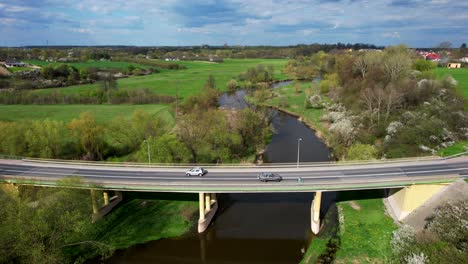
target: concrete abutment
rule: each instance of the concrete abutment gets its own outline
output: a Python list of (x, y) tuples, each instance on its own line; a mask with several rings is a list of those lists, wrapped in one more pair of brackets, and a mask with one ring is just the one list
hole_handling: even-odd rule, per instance
[(409, 214), (422, 205), (427, 201), (434, 195), (438, 193), (444, 189), (449, 184), (422, 184), (418, 185), (413, 185), (402, 188), (396, 189), (390, 189), (388, 195), (387, 200), (389, 209), (396, 219), (400, 221), (407, 217)]

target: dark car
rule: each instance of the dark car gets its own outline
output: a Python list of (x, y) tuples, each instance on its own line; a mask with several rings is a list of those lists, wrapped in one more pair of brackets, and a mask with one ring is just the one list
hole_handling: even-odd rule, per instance
[(275, 173), (267, 172), (262, 172), (257, 175), (258, 179), (263, 182), (274, 181), (280, 182), (282, 179), (282, 178), (279, 174)]

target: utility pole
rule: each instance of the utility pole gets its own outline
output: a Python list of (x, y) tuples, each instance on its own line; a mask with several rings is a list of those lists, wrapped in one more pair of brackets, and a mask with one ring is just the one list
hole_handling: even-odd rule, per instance
[(144, 141), (147, 145), (148, 160), (148, 164), (151, 164), (151, 162), (150, 149), (148, 140), (145, 139)]
[(299, 168), (300, 156), (300, 143), (302, 140), (302, 138), (298, 138), (298, 142), (297, 157), (297, 168)]
[(176, 81), (176, 104), (175, 115), (175, 119), (177, 122), (178, 110), (178, 105), (179, 89), (179, 81)]

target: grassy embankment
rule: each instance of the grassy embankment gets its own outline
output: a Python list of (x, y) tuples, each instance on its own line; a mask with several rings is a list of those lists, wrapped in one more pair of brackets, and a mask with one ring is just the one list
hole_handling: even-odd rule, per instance
[[(340, 192), (338, 197), (337, 206), (339, 209), (339, 234), (337, 239), (338, 247), (335, 258), (335, 263), (385, 263), (390, 261), (392, 255), (390, 242), (392, 233), (397, 227), (389, 216), (386, 215), (382, 198), (383, 194), (381, 190), (372, 190), (368, 191), (354, 191)], [(318, 237), (313, 239), (301, 263), (314, 263), (327, 248), (327, 244), (330, 239), (334, 239), (333, 237), (321, 236), (320, 233)]]
[[(452, 69), (447, 68), (443, 67), (439, 67), (434, 70), (439, 78), (447, 75), (451, 75), (458, 83), (457, 87), (460, 92), (467, 100), (465, 104), (465, 110), (468, 110), (468, 68)], [(449, 147), (442, 149), (438, 151), (438, 155), (444, 156), (449, 156), (468, 151), (468, 141), (461, 141)]]
[(179, 236), (186, 232), (192, 227), (194, 222), (192, 218), (198, 207), (198, 197), (192, 194), (136, 193), (129, 192), (124, 194), (124, 199), (123, 204), (106, 217), (97, 222), (97, 239), (105, 243), (109, 243), (116, 248), (125, 248), (132, 245), (144, 243), (153, 240), (169, 237)]

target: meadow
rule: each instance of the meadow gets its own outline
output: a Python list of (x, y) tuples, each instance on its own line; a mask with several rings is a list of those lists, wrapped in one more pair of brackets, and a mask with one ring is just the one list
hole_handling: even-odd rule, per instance
[(458, 81), (458, 87), (463, 96), (468, 99), (468, 68), (452, 69), (451, 69), (444, 67), (439, 67), (435, 69), (435, 71), (438, 77), (442, 77), (446, 75), (451, 75), (454, 79)]
[[(221, 63), (214, 63), (198, 61), (181, 61), (177, 63), (187, 66), (187, 69), (175, 70), (163, 70), (159, 73), (143, 76), (139, 76), (128, 78), (124, 78), (117, 81), (118, 85), (118, 89), (135, 89), (146, 88), (157, 94), (174, 96), (178, 93), (180, 98), (183, 99), (189, 96), (197, 94), (203, 87), (210, 74), (215, 77), (217, 89), (225, 90), (227, 82), (231, 79), (237, 78), (239, 74), (244, 72), (249, 68), (254, 67), (259, 64), (269, 65), (273, 65), (275, 69), (275, 79), (280, 80), (287, 79), (286, 75), (281, 72), (287, 60), (283, 59), (227, 59)], [(100, 84), (96, 84), (77, 85), (64, 88), (54, 88), (38, 90), (38, 92), (45, 93), (50, 93), (56, 90), (60, 90), (63, 94), (80, 93), (84, 93), (87, 91), (98, 88)]]
[[(176, 70), (161, 69), (161, 73), (118, 79), (118, 89), (132, 89), (147, 88), (157, 94), (175, 96), (179, 87), (179, 98), (183, 99), (196, 94), (203, 89), (204, 84), (211, 73), (215, 78), (218, 89), (225, 90), (226, 84), (230, 79), (235, 78), (249, 68), (261, 64), (275, 66), (275, 80), (287, 79), (286, 75), (281, 72), (287, 60), (281, 59), (272, 60), (266, 59), (229, 59), (222, 63), (182, 61), (178, 63), (185, 65), (188, 69)], [(62, 120), (67, 122), (76, 117), (83, 111), (91, 111), (99, 122), (107, 121), (118, 115), (129, 116), (138, 108), (148, 112), (161, 115), (167, 120), (174, 123), (172, 110), (169, 105), (0, 105), (0, 121), (14, 121), (28, 119), (43, 119), (48, 118)], [(64, 94), (85, 93), (90, 90), (99, 88), (100, 83), (79, 85), (62, 88), (53, 88), (36, 90), (40, 93), (50, 93), (58, 90)], [(134, 63), (101, 61), (94, 62), (74, 63), (69, 63), (77, 68), (96, 67), (125, 67), (129, 65), (140, 66)], [(36, 65), (46, 65), (50, 62), (27, 61)]]
[(0, 105), (0, 121), (38, 120), (48, 118), (68, 122), (75, 118), (79, 117), (81, 112), (88, 111), (92, 113), (98, 123), (103, 123), (117, 116), (123, 116), (128, 117), (132, 115), (135, 110), (142, 110), (149, 113), (159, 115), (171, 124), (175, 121), (168, 105)]

